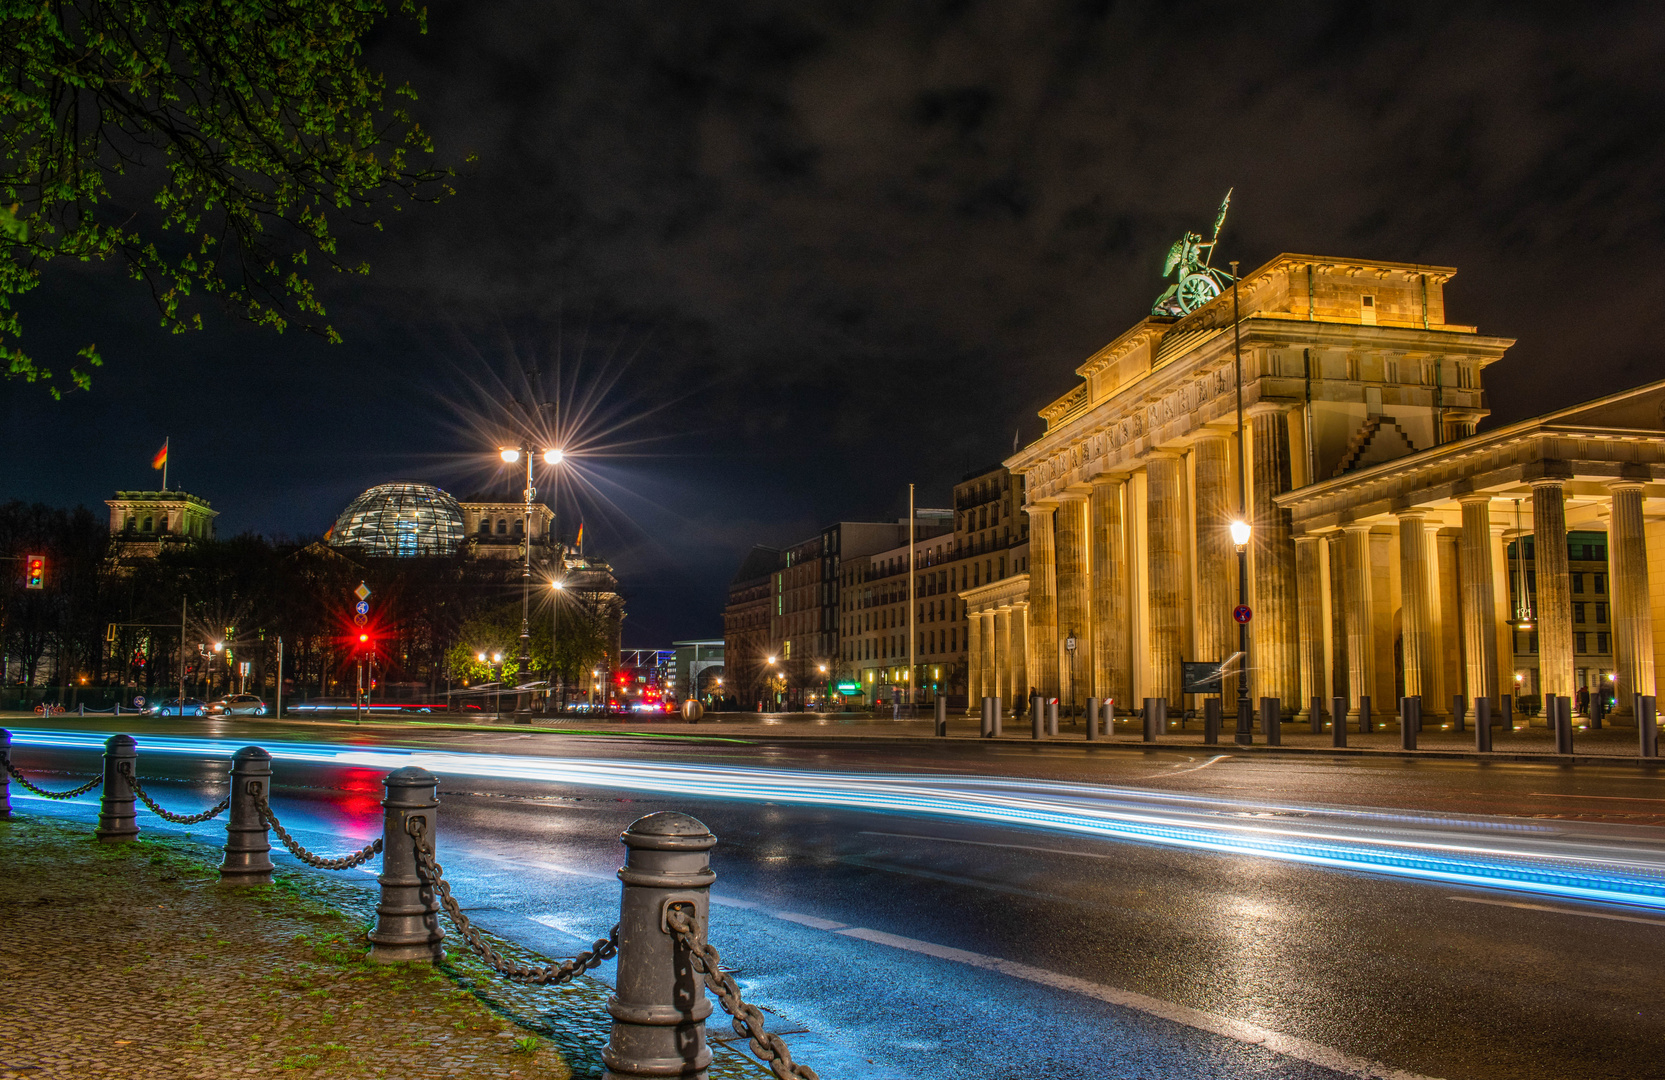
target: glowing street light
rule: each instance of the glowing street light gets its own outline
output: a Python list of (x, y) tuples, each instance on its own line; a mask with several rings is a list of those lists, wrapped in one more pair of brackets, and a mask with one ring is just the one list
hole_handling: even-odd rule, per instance
[(518, 462), (520, 455), (520, 450), (512, 448), (504, 448), (500, 450), (500, 457), (506, 463), (512, 464)]
[(1237, 519), (1231, 522), (1229, 527), (1231, 539), (1235, 549), (1241, 552), (1247, 545), (1251, 536), (1251, 527), (1245, 520)]

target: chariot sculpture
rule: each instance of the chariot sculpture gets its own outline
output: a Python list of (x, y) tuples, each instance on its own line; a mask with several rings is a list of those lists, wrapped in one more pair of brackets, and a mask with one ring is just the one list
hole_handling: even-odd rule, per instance
[(1183, 316), (1202, 306), (1220, 294), (1232, 279), (1230, 274), (1209, 265), (1230, 204), (1231, 190), (1228, 190), (1218, 212), (1211, 237), (1205, 242), (1199, 234), (1189, 231), (1169, 249), (1163, 275), (1176, 275), (1175, 283), (1169, 286), (1153, 305), (1152, 314), (1163, 316)]

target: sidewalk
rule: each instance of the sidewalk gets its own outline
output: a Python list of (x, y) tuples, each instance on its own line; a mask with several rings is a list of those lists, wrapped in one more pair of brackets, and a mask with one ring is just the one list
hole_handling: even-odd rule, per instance
[(86, 824), (22, 814), (0, 823), (0, 912), (6, 945), (0, 956), (0, 1078), (221, 1078), (230, 1076), (566, 1079), (573, 1073), (548, 1041), (498, 1016), (444, 975), (419, 966), (373, 967), (363, 961), (362, 926), (335, 907), (329, 881), (285, 870), (275, 886), (220, 890), (205, 847), (177, 837), (150, 835), (130, 845), (99, 845)]
[[(1402, 751), (1396, 714), (1375, 722), (1375, 730), (1367, 736), (1350, 727), (1347, 749), (1332, 748), (1332, 733), (1311, 734), (1309, 722), (1283, 722), (1280, 747), (1269, 747), (1256, 722), (1252, 746), (1240, 747), (1234, 743), (1235, 717), (1226, 718), (1219, 737), (1222, 752), (1281, 752), (1420, 757), (1445, 756), (1498, 761), (1524, 756), (1562, 761), (1586, 758), (1665, 764), (1665, 759), (1640, 760), (1637, 734), (1632, 720), (1590, 731), (1584, 718), (1575, 718), (1573, 759), (1555, 753), (1554, 735), (1541, 719), (1518, 719), (1511, 733), (1494, 725), (1492, 753), (1476, 753), (1472, 721), (1459, 733), (1450, 726), (1427, 726), (1419, 733), (1417, 751)], [(700, 738), (776, 738), (850, 740), (937, 740), (933, 718), (895, 720), (884, 714), (799, 712), (771, 714), (747, 713), (709, 713), (696, 725), (672, 716), (647, 721), (639, 716), (617, 718), (533, 716), (530, 724), (517, 724), (510, 715), (470, 722), (435, 719), (434, 723), (459, 727), (505, 727), (524, 732), (631, 734)], [(1141, 717), (1117, 717), (1113, 736), (1088, 744), (1083, 719), (1061, 715), (1058, 737), (1043, 736), (1039, 743), (1108, 747), (1204, 750), (1201, 719), (1170, 719), (1169, 732), (1152, 743), (1144, 743)], [(949, 713), (948, 740), (1034, 744), (1029, 718), (1005, 718), (1001, 737), (986, 741), (979, 736), (979, 718)]]

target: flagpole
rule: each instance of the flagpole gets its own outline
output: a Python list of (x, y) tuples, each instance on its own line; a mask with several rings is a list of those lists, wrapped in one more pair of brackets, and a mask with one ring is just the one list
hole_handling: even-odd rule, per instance
[(162, 489), (164, 492), (168, 490), (167, 479), (169, 442), (171, 437), (165, 436), (163, 459), (163, 480)]

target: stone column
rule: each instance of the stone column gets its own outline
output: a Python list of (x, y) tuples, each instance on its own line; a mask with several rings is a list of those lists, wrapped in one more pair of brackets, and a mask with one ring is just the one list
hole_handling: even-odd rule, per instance
[(1183, 479), (1184, 463), (1178, 455), (1158, 450), (1147, 458), (1149, 595), (1148, 599), (1150, 632), (1148, 697), (1165, 697), (1171, 710), (1184, 708), (1179, 668), (1185, 623), (1186, 569), (1185, 551), (1187, 544)]
[(1128, 568), (1124, 518), (1125, 480), (1119, 477), (1101, 477), (1093, 479), (1089, 507), (1092, 560), (1092, 696), (1113, 698), (1126, 707), (1131, 698), (1131, 629), (1128, 605)]
[(1343, 584), (1350, 715), (1357, 718), (1362, 695), (1372, 697), (1372, 715), (1382, 715), (1385, 710), (1391, 712), (1391, 702), (1385, 703), (1375, 689), (1374, 608), (1370, 546), (1370, 527), (1366, 525), (1350, 525), (1345, 528), (1346, 541), (1345, 576)]
[(1030, 517), (1029, 543), (1030, 547), (1029, 617), (1027, 640), (1027, 665), (1030, 680), (1044, 696), (1055, 696), (1059, 690), (1058, 667), (1059, 640), (1055, 564), (1053, 507), (1049, 505), (1033, 505), (1025, 508)]
[(1003, 607), (996, 610), (993, 615), (994, 638), (993, 659), (993, 672), (991, 683), (994, 687), (993, 693), (1000, 698), (1004, 707), (1009, 707), (1016, 699), (1012, 692), (1010, 665), (1010, 636), (1011, 612), (1009, 607)]
[(1547, 702), (1548, 695), (1569, 696), (1574, 695), (1574, 644), (1563, 480), (1556, 478), (1533, 479), (1532, 523), (1535, 553), (1540, 692)]
[(980, 613), (969, 611), (966, 624), (967, 702), (967, 715), (980, 715), (981, 699), (987, 692), (982, 676), (981, 664), (982, 648), (982, 627)]
[(1258, 674), (1256, 696), (1278, 696), (1286, 708), (1294, 706), (1301, 693), (1295, 559), (1289, 513), (1277, 507), (1271, 499), (1291, 488), (1287, 415), (1280, 407), (1269, 405), (1252, 408), (1252, 584), (1255, 614), (1251, 629), (1254, 668)]
[[(1237, 651), (1236, 625), (1230, 614), (1237, 602), (1237, 562), (1228, 526), (1236, 515), (1235, 479), (1230, 467), (1229, 442), (1225, 435), (1209, 429), (1194, 443), (1195, 501), (1195, 543), (1197, 554), (1197, 581), (1195, 649), (1199, 661), (1222, 662)], [(1235, 677), (1222, 688), (1223, 700), (1232, 701), (1236, 696)]]
[(1397, 514), (1400, 531), (1400, 574), (1402, 609), (1401, 632), (1405, 695), (1422, 697), (1422, 716), (1437, 721), (1449, 712), (1447, 704), (1438, 700), (1437, 691), (1435, 639), (1433, 631), (1433, 578), (1430, 566), (1432, 554), (1426, 523), (1427, 511), (1411, 510)]
[(1330, 600), (1331, 620), (1328, 628), (1330, 649), (1329, 668), (1332, 680), (1329, 696), (1344, 698), (1351, 702), (1346, 614), (1347, 560), (1349, 547), (1346, 532), (1338, 531), (1326, 536), (1330, 574)]
[(1030, 683), (1027, 672), (1027, 603), (1020, 601), (1013, 605), (1010, 623), (1010, 685), (1013, 691), (1014, 709), (1026, 708)]
[(1057, 647), (1073, 631), (1077, 642), (1073, 691), (1077, 701), (1083, 697), (1083, 687), (1090, 678), (1092, 649), (1087, 512), (1087, 498), (1074, 493), (1065, 493), (1056, 509), (1055, 532), (1057, 607), (1057, 636), (1054, 653), (1060, 666), (1060, 689), (1068, 680), (1069, 658)]
[(1494, 709), (1498, 706), (1498, 639), (1489, 496), (1478, 495), (1461, 498), (1462, 522), (1459, 557), (1465, 674), (1465, 695), (1471, 703), (1481, 698), (1490, 700)]
[(1625, 658), (1625, 667), (1616, 667), (1617, 713), (1631, 708), (1631, 694), (1655, 695), (1656, 677), (1641, 482), (1627, 479), (1611, 485), (1612, 505), (1609, 536), (1610, 582), (1615, 658)]
[(996, 677), (996, 659), (995, 655), (996, 641), (995, 612), (991, 611), (979, 612), (981, 646), (979, 653), (980, 677), (984, 695), (998, 695), (1000, 691)]
[(1305, 598), (1299, 609), (1299, 634), (1302, 689), (1298, 713), (1299, 718), (1310, 719), (1311, 699), (1330, 696), (1324, 683), (1325, 662), (1323, 609), (1319, 601), (1321, 593), (1320, 537), (1302, 536), (1295, 539), (1298, 595)]

